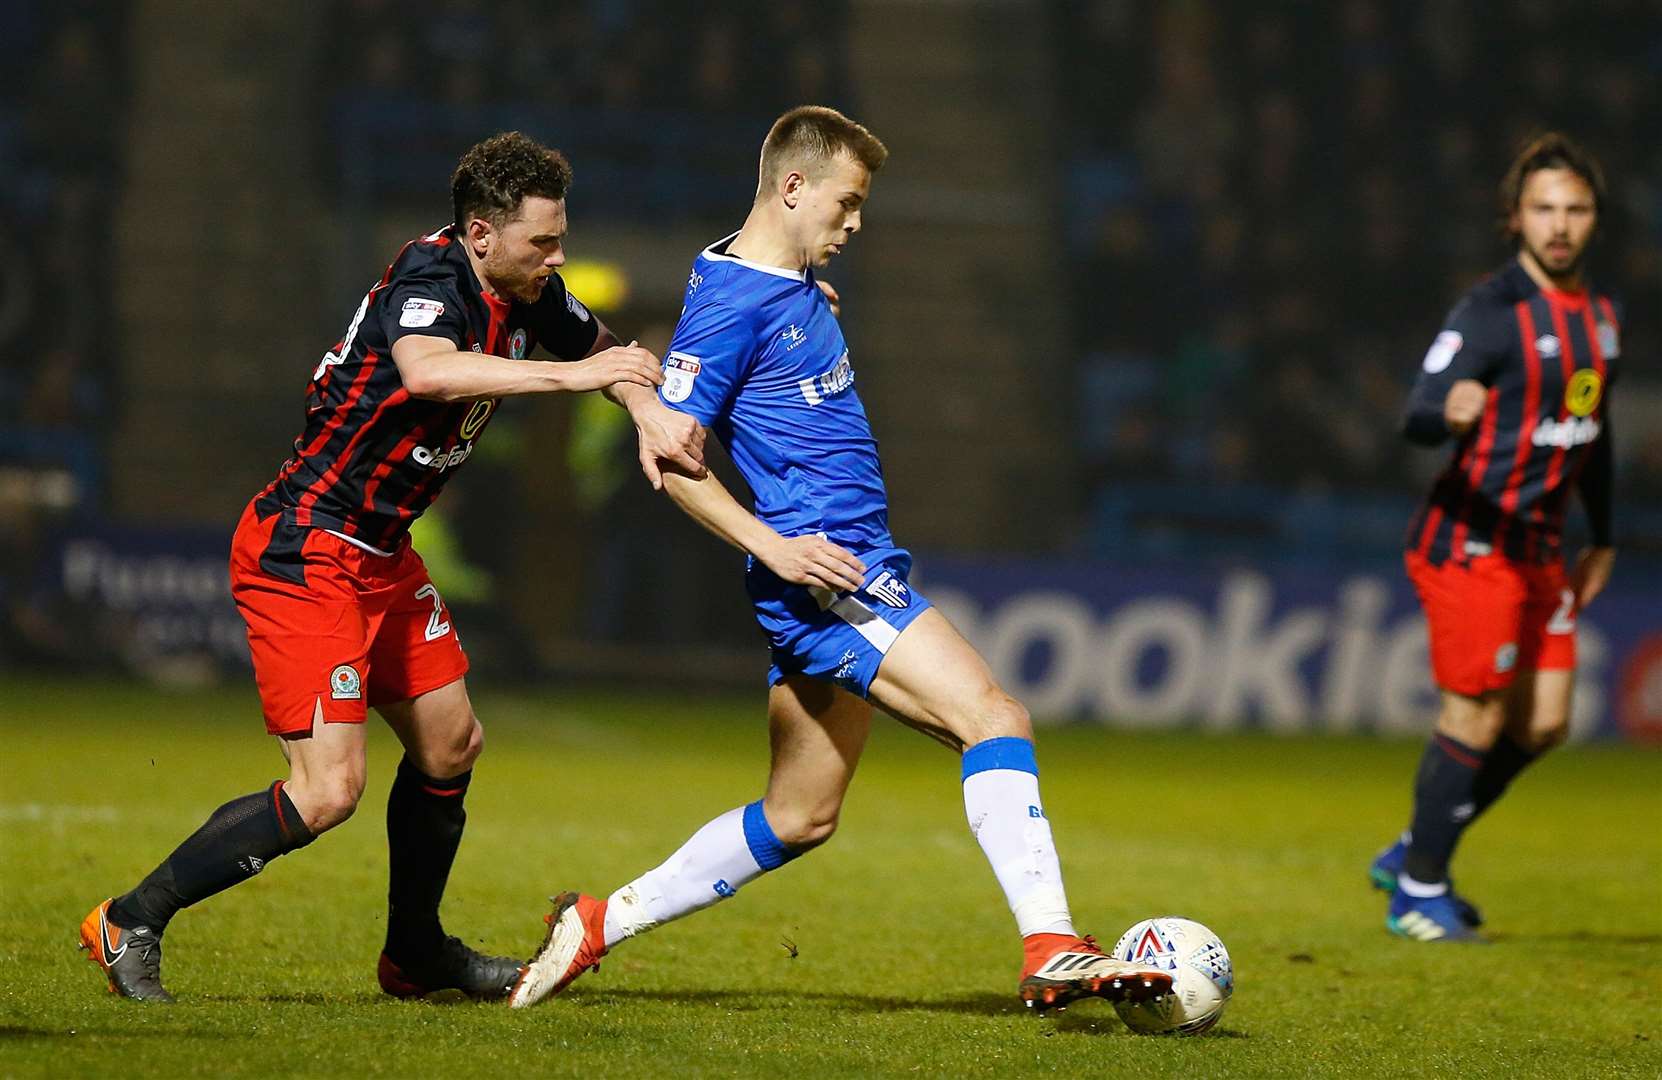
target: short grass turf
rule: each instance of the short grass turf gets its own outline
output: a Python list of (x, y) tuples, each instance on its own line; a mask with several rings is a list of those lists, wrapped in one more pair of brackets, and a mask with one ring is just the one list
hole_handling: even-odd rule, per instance
[[(999, 891), (962, 819), (956, 761), (924, 738), (880, 722), (832, 844), (747, 887), (740, 898), (631, 943), (562, 996), (527, 1012), (468, 1002), (398, 1002), (378, 993), (373, 973), (383, 927), (385, 793), (399, 750), (383, 725), (372, 733), (370, 790), (357, 816), (321, 842), (178, 918), (166, 937), (166, 978), (180, 1005), (148, 1008), (114, 998), (75, 947), (77, 923), (94, 903), (134, 882), (220, 802), (269, 783), (283, 767), (246, 688), (173, 695), (139, 687), (0, 680), (0, 1076), (1018, 1076), (1660, 1076), (1662, 1061), (1662, 755), (1629, 747), (1570, 747), (1539, 766), (1469, 837), (1458, 864), (1460, 886), (1485, 908), (1496, 942), (1487, 946), (1423, 946), (1391, 938), (1383, 928), (1383, 898), (1366, 887), (1367, 860), (1402, 825), (1419, 748), (1411, 742), (1046, 729), (1039, 740), (1044, 788), (1079, 925), (1108, 940), (1146, 915), (1185, 914), (1212, 926), (1232, 950), (1239, 987), (1218, 1030), (1197, 1039), (1135, 1037), (1098, 1001), (1041, 1020), (1017, 1003), (1017, 943)], [(483, 948), (523, 954), (538, 943), (546, 894), (565, 888), (606, 891), (661, 859), (707, 818), (760, 795), (767, 765), (759, 697), (705, 701), (591, 692), (497, 691), (475, 688), (489, 743), (469, 798), (469, 825), (444, 910), (447, 926)]]

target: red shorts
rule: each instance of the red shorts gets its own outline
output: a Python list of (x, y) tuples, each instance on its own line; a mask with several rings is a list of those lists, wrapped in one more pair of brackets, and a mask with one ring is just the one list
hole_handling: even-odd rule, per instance
[(1460, 563), (1450, 559), (1435, 567), (1415, 551), (1406, 553), (1405, 564), (1428, 620), (1432, 666), (1436, 683), (1445, 690), (1473, 697), (1509, 686), (1518, 670), (1567, 670), (1575, 668), (1575, 624), (1577, 608), (1561, 562), (1539, 565), (1520, 563), (1495, 553)]
[(230, 577), (233, 597), (245, 623), (267, 730), (274, 735), (309, 731), (319, 702), (326, 722), (364, 722), (368, 707), (409, 699), (460, 679), (469, 668), (445, 606), (407, 538), (393, 556), (375, 555), (325, 531), (282, 524), (281, 512), (259, 520), (251, 503), (239, 523), (232, 542)]

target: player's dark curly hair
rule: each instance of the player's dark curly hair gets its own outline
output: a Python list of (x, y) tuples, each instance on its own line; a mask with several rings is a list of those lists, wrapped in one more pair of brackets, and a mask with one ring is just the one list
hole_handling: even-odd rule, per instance
[(452, 177), (451, 188), (455, 223), (463, 230), (469, 220), (480, 216), (497, 228), (514, 217), (526, 196), (539, 196), (557, 200), (564, 199), (572, 180), (572, 168), (563, 154), (516, 130), (495, 135), (473, 146), (462, 156)]
[(1525, 184), (1532, 173), (1545, 169), (1568, 169), (1581, 178), (1593, 191), (1595, 214), (1602, 214), (1606, 196), (1604, 172), (1596, 158), (1568, 136), (1558, 132), (1548, 132), (1534, 137), (1525, 145), (1509, 167), (1499, 186), (1498, 199), (1499, 229), (1510, 239), (1516, 235), (1511, 223), (1513, 215), (1517, 212)]

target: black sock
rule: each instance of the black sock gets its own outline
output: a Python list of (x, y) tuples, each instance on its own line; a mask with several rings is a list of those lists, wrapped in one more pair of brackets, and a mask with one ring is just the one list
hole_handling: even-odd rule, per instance
[(406, 756), (400, 763), (388, 800), (387, 831), (389, 850), (389, 908), (386, 952), (397, 957), (432, 945), (443, 937), (438, 910), (467, 817), (463, 803), (472, 772), (441, 780), (424, 775)]
[(122, 927), (148, 926), (160, 934), (176, 912), (257, 874), (270, 860), (309, 844), (313, 837), (279, 781), (268, 789), (231, 800), (214, 811), (205, 824), (183, 842), (134, 889), (113, 901), (108, 913), (109, 920)]
[(1517, 775), (1537, 759), (1539, 754), (1525, 749), (1504, 734), (1485, 757), (1473, 783), (1474, 818), (1480, 815), (1500, 797)]
[(1428, 743), (1420, 764), (1415, 783), (1415, 805), (1410, 840), (1403, 869), (1416, 881), (1431, 884), (1446, 880), (1449, 862), (1460, 837), (1474, 815), (1474, 781), (1483, 763), (1484, 753), (1442, 734), (1436, 734)]

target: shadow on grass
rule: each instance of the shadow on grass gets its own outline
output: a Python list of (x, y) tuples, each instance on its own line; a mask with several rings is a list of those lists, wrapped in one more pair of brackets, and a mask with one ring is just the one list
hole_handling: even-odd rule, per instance
[(75, 1041), (100, 1041), (114, 1039), (143, 1038), (186, 1039), (221, 1039), (221, 1034), (209, 1032), (195, 1032), (173, 1028), (143, 1029), (96, 1029), (80, 1028), (72, 1030), (61, 1027), (48, 1028), (17, 1025), (0, 1025), (0, 1042), (8, 1040)]
[(459, 991), (445, 989), (418, 999), (403, 999), (375, 991), (340, 993), (301, 991), (274, 993), (217, 994), (207, 995), (195, 1000), (211, 1003), (236, 1004), (285, 1004), (319, 1006), (398, 1006), (414, 1001), (420, 1004), (445, 1006), (458, 1005), (464, 1006), (499, 1007), (501, 1003), (476, 1001)]
[(839, 1011), (881, 1013), (913, 1011), (978, 1015), (984, 1016), (1020, 1013), (1027, 1011), (1009, 994), (982, 993), (935, 999), (910, 999), (897, 996), (770, 989), (763, 991), (727, 990), (664, 990), (597, 989), (573, 996), (573, 1000), (589, 1006), (610, 1002), (645, 1001), (678, 1004), (709, 1005), (740, 1012), (774, 1010), (789, 1002), (805, 1002)]
[(1493, 944), (1535, 944), (1549, 942), (1598, 944), (1603, 945), (1662, 945), (1662, 934), (1644, 934), (1616, 933), (1582, 930), (1572, 932), (1540, 933), (1497, 932), (1487, 935)]
[[(868, 995), (814, 991), (773, 991), (706, 990), (686, 991), (599, 989), (573, 996), (573, 1004), (594, 1007), (634, 1001), (706, 1005), (738, 1012), (749, 1012), (780, 1009), (782, 1002), (801, 1002), (836, 1011), (883, 1014), (908, 1011), (983, 1016), (1024, 1015), (1029, 1011), (1010, 995), (986, 992), (923, 1000), (884, 995)], [(1116, 1017), (1107, 1002), (1081, 1002), (1086, 1008), (1049, 1013), (1056, 1034), (1097, 1037), (1136, 1037)], [(1245, 1031), (1224, 1028), (1197, 1037), (1203, 1040), (1251, 1038)]]

